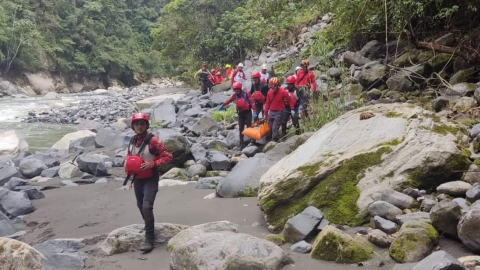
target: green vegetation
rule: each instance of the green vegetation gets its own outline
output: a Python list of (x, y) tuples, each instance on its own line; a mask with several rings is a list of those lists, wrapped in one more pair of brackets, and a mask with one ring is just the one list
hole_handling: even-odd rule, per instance
[(275, 234), (271, 234), (266, 236), (266, 240), (267, 240), (274, 243), (279, 246), (281, 246), (285, 244), (286, 242), (286, 240), (284, 236), (282, 235)]
[(230, 124), (236, 121), (236, 118), (237, 114), (235, 106), (229, 106), (227, 110), (223, 111), (213, 111), (212, 114), (212, 119), (216, 122), (223, 122), (224, 125)]
[(294, 63), (294, 59), (290, 58), (286, 58), (274, 64), (273, 68), (276, 75), (277, 74), (279, 76), (285, 75), (292, 67), (293, 63)]

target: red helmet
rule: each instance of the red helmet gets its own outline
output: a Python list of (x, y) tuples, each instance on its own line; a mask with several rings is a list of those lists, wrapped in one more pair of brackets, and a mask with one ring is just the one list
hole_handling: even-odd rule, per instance
[(278, 77), (272, 77), (269, 81), (269, 83), (267, 84), (272, 85), (278, 85), (280, 84), (279, 81)]
[(141, 120), (145, 121), (147, 125), (147, 130), (149, 127), (149, 117), (144, 113), (137, 113), (133, 115), (131, 119), (131, 127), (133, 130), (133, 125), (135, 121)]
[(294, 84), (296, 80), (297, 79), (293, 76), (289, 76), (288, 78), (287, 76), (286, 83), (289, 84)]
[(240, 89), (241, 91), (242, 87), (242, 83), (238, 82), (234, 82), (232, 86), (232, 87), (233, 90)]
[(260, 72), (254, 72), (251, 76), (252, 80), (254, 78), (260, 78), (261, 76)]

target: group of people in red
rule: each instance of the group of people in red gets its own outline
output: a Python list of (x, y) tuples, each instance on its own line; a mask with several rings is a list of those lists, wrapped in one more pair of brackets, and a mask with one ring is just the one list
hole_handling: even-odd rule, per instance
[(220, 105), (218, 109), (221, 110), (231, 102), (235, 102), (238, 115), (239, 132), (241, 147), (245, 147), (244, 141), (243, 130), (252, 125), (252, 120), (256, 121), (261, 118), (267, 120), (270, 128), (270, 134), (266, 137), (267, 141), (274, 141), (278, 142), (280, 138), (279, 131), (281, 126), (283, 138), (287, 135), (287, 125), (291, 118), (293, 126), (296, 128), (296, 134), (300, 134), (299, 113), (303, 111), (304, 116), (308, 116), (305, 109), (308, 104), (310, 95), (315, 101), (318, 96), (314, 72), (309, 69), (309, 61), (306, 59), (301, 62), (300, 67), (297, 67), (295, 75), (287, 76), (286, 81), (287, 89), (282, 88), (278, 77), (271, 77), (267, 72), (267, 65), (262, 65), (262, 72), (255, 72), (251, 74), (252, 84), (250, 91), (244, 88), (244, 83), (246, 79), (242, 64), (238, 65), (237, 69), (233, 71), (231, 78), (232, 88), (234, 92), (230, 98)]

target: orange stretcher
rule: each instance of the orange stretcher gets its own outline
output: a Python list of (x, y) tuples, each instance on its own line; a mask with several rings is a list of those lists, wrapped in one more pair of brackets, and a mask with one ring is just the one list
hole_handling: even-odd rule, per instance
[(242, 133), (243, 135), (253, 139), (255, 140), (259, 140), (268, 135), (270, 131), (270, 129), (267, 121), (263, 119), (259, 119), (250, 127), (246, 128)]

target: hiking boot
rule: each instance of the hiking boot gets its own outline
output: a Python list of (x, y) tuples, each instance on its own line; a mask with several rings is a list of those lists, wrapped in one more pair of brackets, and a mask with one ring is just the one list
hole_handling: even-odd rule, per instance
[(149, 235), (148, 237), (147, 235), (144, 241), (141, 245), (139, 249), (140, 251), (145, 252), (149, 252), (153, 250), (154, 246), (154, 237)]

